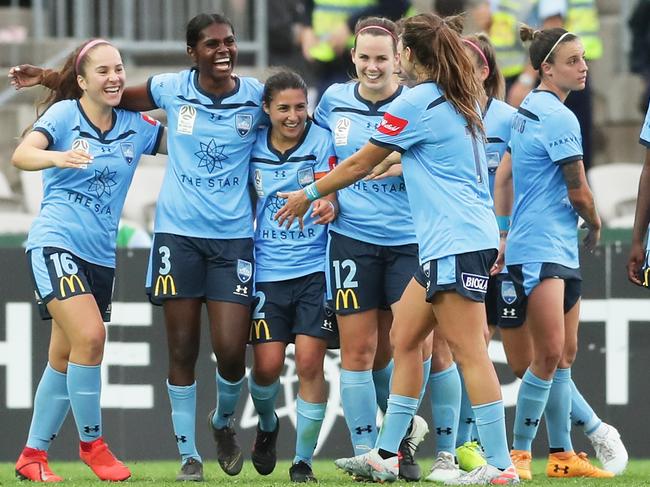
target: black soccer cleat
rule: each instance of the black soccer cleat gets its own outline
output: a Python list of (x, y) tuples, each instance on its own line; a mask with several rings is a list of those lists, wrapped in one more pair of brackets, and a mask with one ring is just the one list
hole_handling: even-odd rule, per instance
[(212, 420), (216, 410), (212, 410), (208, 416), (208, 422), (216, 445), (217, 455), (217, 459), (220, 466), (225, 473), (232, 476), (238, 475), (241, 471), (243, 466), (243, 457), (241, 449), (236, 438), (236, 433), (233, 427), (227, 426), (219, 429), (214, 426)]
[(196, 481), (200, 482), (204, 481), (203, 470), (203, 464), (198, 460), (194, 458), (190, 458), (185, 462), (183, 464), (179, 472), (176, 477), (176, 481), (182, 482), (187, 481)]
[(298, 461), (300, 462), (295, 463), (290, 467), (289, 472), (290, 480), (297, 483), (318, 482), (318, 481), (314, 475), (312, 469), (310, 465), (303, 461)]
[(276, 426), (275, 430), (271, 432), (261, 431), (258, 424), (257, 432), (251, 455), (251, 459), (254, 467), (259, 474), (264, 475), (269, 475), (275, 469), (277, 458), (276, 446), (279, 430), (280, 423), (276, 414)]

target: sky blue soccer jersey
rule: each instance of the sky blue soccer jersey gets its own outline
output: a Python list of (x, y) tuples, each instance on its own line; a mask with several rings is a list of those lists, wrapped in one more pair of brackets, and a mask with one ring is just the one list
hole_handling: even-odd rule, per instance
[[(416, 243), (415, 233), (406, 191), (406, 185), (403, 177), (390, 177), (375, 181), (359, 181), (337, 192), (340, 211), (338, 217), (329, 227), (336, 232), (361, 241), (378, 245), (387, 245), (392, 246)], [(343, 160), (359, 150), (371, 137), (379, 125), (389, 104), (406, 89), (400, 87), (396, 93), (388, 99), (374, 103), (364, 100), (359, 93), (359, 83), (333, 84), (323, 95), (314, 113), (314, 118), (317, 123), (330, 131), (338, 159)]]
[(640, 143), (644, 145), (650, 149), (650, 107), (649, 105), (646, 115), (642, 128), (640, 136)]
[(304, 218), (304, 229), (300, 230), (296, 222), (289, 230), (279, 226), (275, 218), (276, 212), (284, 206), (285, 200), (277, 196), (278, 191), (287, 192), (303, 188), (326, 174), (337, 163), (329, 132), (308, 120), (304, 134), (296, 146), (283, 154), (273, 148), (270, 141), (270, 130), (266, 128), (258, 131), (258, 135), (251, 157), (250, 183), (257, 195), (256, 212), (255, 251), (255, 282), (283, 281), (325, 270), (325, 255), (327, 239), (327, 226), (313, 223), (311, 206)]
[(168, 143), (169, 161), (157, 204), (155, 222), (155, 232), (202, 238), (221, 239), (247, 238), (253, 235), (252, 210), (247, 187), (250, 155), (260, 121), (265, 119), (261, 105), (263, 85), (253, 78), (238, 77), (233, 91), (218, 98), (202, 90), (198, 83), (198, 70), (192, 69), (176, 73), (170, 73), (153, 76), (148, 82), (149, 95), (153, 103), (166, 111), (168, 120)]
[(425, 82), (411, 89), (392, 102), (380, 125), (370, 141), (379, 146), (399, 151), (402, 155), (403, 169), (419, 247), (419, 257), (421, 263), (447, 256), (498, 247), (498, 231), (488, 184), (486, 156), (483, 141), (471, 134), (465, 120), (445, 98), (435, 82)]
[(559, 264), (574, 269), (579, 267), (577, 232), (578, 215), (571, 204), (562, 171), (562, 165), (582, 160), (583, 154), (580, 126), (576, 117), (554, 93), (534, 89), (525, 99), (513, 119), (510, 145), (511, 149), (514, 192), (514, 201), (511, 228), (507, 238), (506, 261), (507, 265), (546, 262)]
[(27, 243), (27, 250), (47, 246), (64, 248), (90, 263), (114, 268), (117, 229), (126, 194), (141, 155), (156, 153), (163, 131), (160, 123), (140, 113), (117, 109), (113, 109), (113, 124), (109, 131), (103, 133), (89, 121), (78, 100), (64, 100), (54, 104), (35, 122), (33, 129), (44, 134), (49, 142), (48, 149), (58, 151), (81, 149), (95, 157), (86, 169), (58, 168), (54, 167), (42, 170), (43, 188), (44, 194), (39, 215), (32, 224)]
[(490, 193), (494, 198), (494, 188), (496, 171), (507, 148), (510, 137), (511, 124), (513, 115), (516, 111), (513, 107), (502, 101), (490, 97), (483, 118), (487, 141), (485, 146), (487, 159)]

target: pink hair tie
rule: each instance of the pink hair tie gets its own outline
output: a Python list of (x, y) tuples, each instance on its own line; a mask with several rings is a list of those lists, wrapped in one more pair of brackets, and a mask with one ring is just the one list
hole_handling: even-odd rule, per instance
[(462, 39), (464, 43), (465, 43), (471, 47), (478, 53), (488, 70), (488, 75), (489, 77), (490, 71), (489, 64), (485, 55), (482, 49), (475, 43), (467, 39)]
[(397, 39), (395, 35), (389, 30), (381, 26), (375, 25), (370, 25), (362, 28), (356, 33), (356, 37), (357, 37), (363, 32), (370, 29), (377, 29), (382, 31), (390, 35), (397, 43)]
[(79, 74), (79, 66), (81, 61), (88, 51), (99, 44), (110, 44), (109, 42), (103, 39), (95, 39), (88, 42), (79, 52), (76, 58), (75, 63), (75, 73)]

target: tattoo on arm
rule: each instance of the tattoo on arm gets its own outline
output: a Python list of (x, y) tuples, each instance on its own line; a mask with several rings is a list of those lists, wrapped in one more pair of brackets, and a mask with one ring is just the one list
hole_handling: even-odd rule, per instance
[(562, 170), (564, 179), (568, 190), (579, 189), (582, 185), (584, 168), (583, 170), (583, 164), (581, 160), (562, 165)]

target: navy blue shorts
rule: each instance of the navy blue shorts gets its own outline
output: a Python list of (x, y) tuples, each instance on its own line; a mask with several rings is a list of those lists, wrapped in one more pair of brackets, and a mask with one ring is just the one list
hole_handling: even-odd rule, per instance
[(516, 286), (508, 273), (502, 273), (495, 276), (490, 276), (486, 298), (486, 308), (488, 323), (490, 325), (495, 325), (501, 328), (515, 328), (521, 326), (525, 320), (525, 296), (521, 290)]
[(187, 298), (200, 298), (206, 300), (232, 302), (250, 306), (252, 301), (254, 264), (253, 263), (253, 240), (248, 238), (240, 239), (211, 239), (188, 237), (163, 233), (155, 234), (150, 256), (146, 287), (150, 300), (154, 305), (161, 305), (166, 299)]
[(326, 313), (325, 298), (325, 277), (323, 272), (318, 272), (288, 280), (269, 282), (257, 282), (255, 286), (255, 302), (253, 311), (249, 341), (254, 344), (258, 343), (275, 342), (294, 343), (296, 335), (304, 335), (324, 339), (329, 343), (336, 342), (337, 330), (335, 319), (331, 313)]
[(53, 299), (62, 301), (71, 297), (86, 294), (93, 294), (104, 323), (110, 321), (113, 286), (115, 272), (114, 268), (102, 266), (90, 263), (64, 249), (52, 247), (31, 249), (27, 254), (35, 289), (35, 295), (42, 320), (48, 320), (52, 319), (46, 305)]
[(479, 302), (484, 302), (486, 298), (489, 276), (489, 271), (496, 259), (498, 253), (496, 249), (483, 250), (448, 256), (426, 262), (418, 268), (414, 276), (417, 282), (425, 288), (427, 301), (431, 302), (436, 293), (442, 291), (454, 291), (467, 298)]
[(418, 267), (418, 248), (416, 244), (410, 244), (395, 246), (382, 246), (361, 241), (330, 231), (328, 246), (328, 263), (329, 267), (328, 284), (329, 295), (332, 299), (336, 314), (346, 315), (374, 309), (387, 309), (401, 298), (402, 294)]

